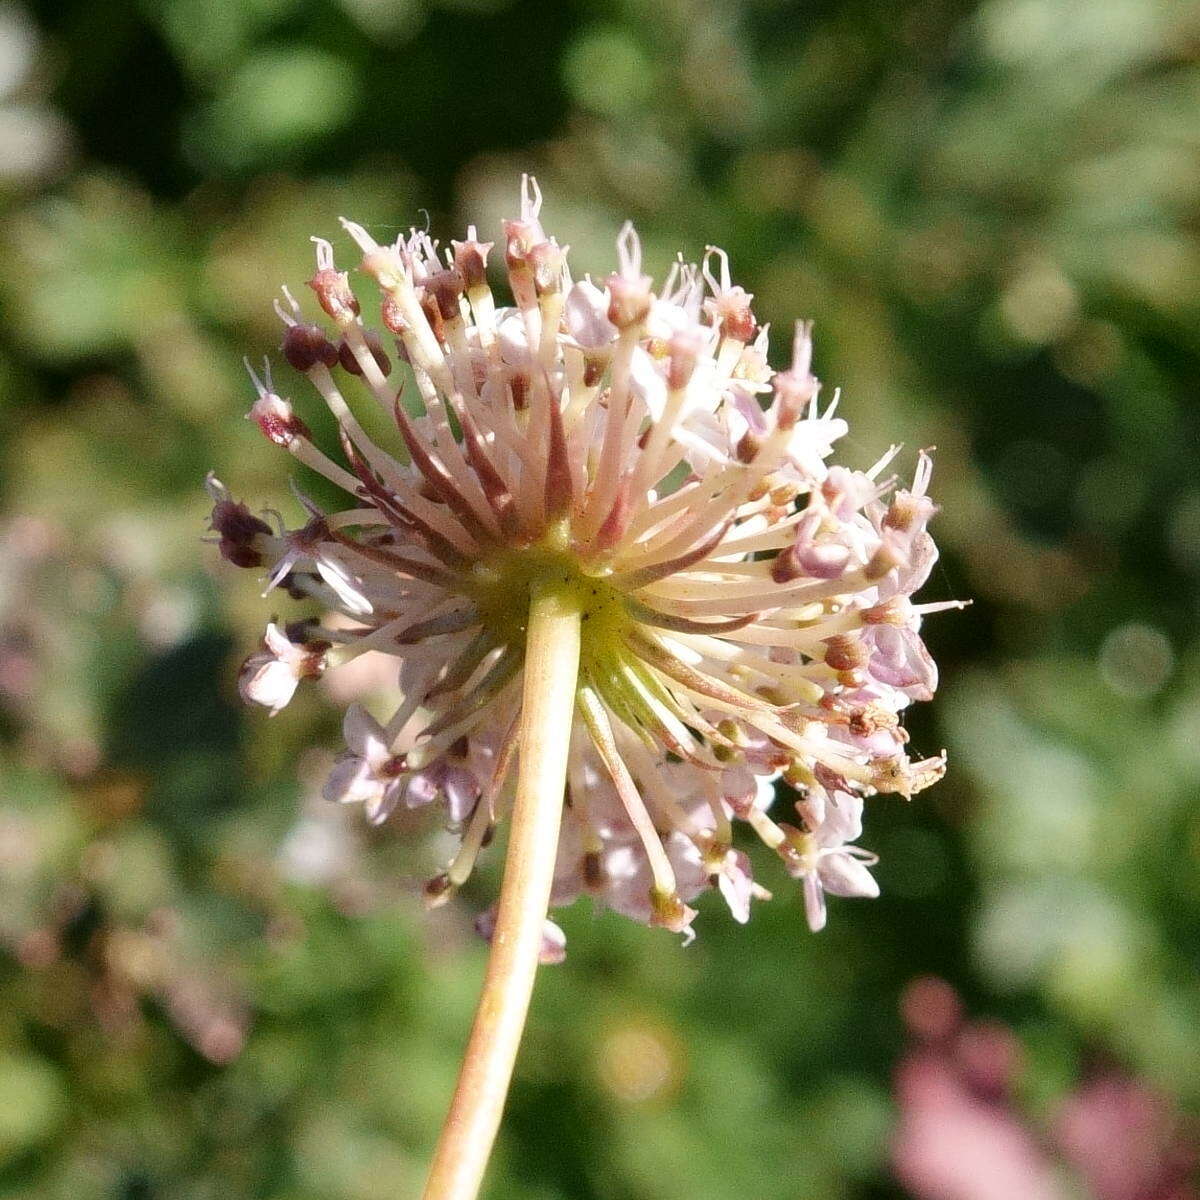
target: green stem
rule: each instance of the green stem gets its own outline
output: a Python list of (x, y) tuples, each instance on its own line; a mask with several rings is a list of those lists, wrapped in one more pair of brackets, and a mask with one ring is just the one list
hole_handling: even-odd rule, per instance
[(435, 1153), (423, 1200), (475, 1200), (498, 1129), (533, 989), (556, 860), (579, 662), (581, 621), (577, 596), (569, 583), (556, 579), (533, 586), (527, 630), (518, 778), (495, 929), (482, 992), (456, 1089)]

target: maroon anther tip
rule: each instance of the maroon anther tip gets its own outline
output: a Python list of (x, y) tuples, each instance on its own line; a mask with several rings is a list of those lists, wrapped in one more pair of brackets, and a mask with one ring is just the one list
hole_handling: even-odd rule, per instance
[(306, 372), (319, 363), (330, 368), (338, 361), (338, 350), (319, 326), (304, 324), (289, 325), (285, 330), (281, 346), (282, 353), (286, 361), (297, 371)]
[(396, 778), (403, 774), (407, 768), (407, 760), (404, 754), (394, 755), (380, 765), (378, 769), (380, 775), (390, 778)]
[(444, 873), (440, 873), (427, 881), (423, 888), (424, 903), (429, 907), (436, 907), (442, 904), (448, 899), (453, 887), (448, 875)]
[(434, 337), (440, 344), (444, 345), (446, 341), (445, 323), (440, 306), (434, 296), (423, 290), (419, 294), (419, 303), (429, 325)]
[(249, 568), (261, 566), (264, 560), (261, 552), (255, 548), (254, 542), (259, 535), (271, 536), (271, 529), (266, 523), (252, 514), (245, 504), (227, 500), (220, 500), (214, 506), (211, 521), (211, 528), (220, 535), (219, 548), (221, 555), (235, 566)]
[(781, 551), (771, 563), (770, 571), (773, 581), (779, 584), (788, 583), (802, 576), (804, 572), (797, 561), (796, 547), (794, 545)]
[(459, 302), (464, 290), (463, 275), (456, 269), (447, 269), (428, 276), (422, 283), (427, 294), (433, 297), (443, 321), (450, 322), (463, 319)]
[(762, 443), (760, 438), (749, 430), (739, 439), (736, 449), (737, 460), (744, 464), (752, 463), (761, 449)]
[(510, 380), (510, 387), (514, 409), (519, 412), (527, 409), (529, 404), (530, 380), (528, 376), (522, 373), (514, 372)]
[(604, 887), (607, 881), (607, 873), (600, 854), (590, 850), (584, 854), (581, 862), (583, 879), (587, 887), (594, 889), (599, 889)]
[[(391, 374), (392, 366), (379, 338), (374, 332), (369, 330), (364, 332), (364, 340), (379, 370), (385, 378)], [(361, 376), (362, 370), (354, 351), (347, 339), (343, 338), (340, 342), (337, 351), (338, 360), (343, 368), (352, 375)]]

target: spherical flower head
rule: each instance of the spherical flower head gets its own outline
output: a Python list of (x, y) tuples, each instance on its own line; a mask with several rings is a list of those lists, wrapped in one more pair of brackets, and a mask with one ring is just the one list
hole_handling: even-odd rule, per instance
[[(273, 625), (242, 671), (242, 694), (278, 712), (303, 680), (372, 650), (397, 658), (399, 689), (389, 712), (348, 711), (345, 744), (324, 792), (333, 801), (362, 804), (368, 820), (381, 823), (398, 807), (440, 805), (461, 846), (426, 892), (438, 904), (462, 885), (509, 809), (519, 745), (528, 597), (549, 578), (581, 612), (582, 644), (553, 902), (566, 905), (582, 895), (637, 920), (691, 936), (697, 897), (715, 890), (740, 922), (766, 893), (736, 832), (761, 840), (802, 884), (809, 925), (825, 924), (825, 896), (875, 896), (872, 853), (858, 846), (865, 800), (884, 790), (910, 796), (942, 775), (943, 755), (911, 763), (900, 715), (910, 702), (932, 696), (938, 673), (919, 635), (925, 613), (955, 605), (911, 602), (937, 557), (931, 537), (930, 458), (922, 451), (910, 489), (887, 475), (896, 447), (863, 473), (827, 462), (846, 425), (812, 373), (811, 326), (797, 324), (789, 364), (771, 371), (768, 339), (719, 249), (698, 266), (677, 262), (658, 293), (644, 271), (639, 235), (627, 224), (617, 239), (617, 269), (604, 283), (572, 279), (567, 250), (544, 232), (537, 184), (524, 180), (519, 214), (501, 232), (512, 307), (497, 304), (485, 274), (489, 249), (472, 228), (445, 252), (422, 230), (380, 245), (363, 226), (342, 221), (376, 297), (384, 334), (368, 328), (350, 273), (336, 268), (332, 243), (318, 238), (313, 289), (323, 313), (305, 313), (287, 289), (275, 308), (284, 324), (283, 357), (328, 407), (339, 429), (340, 455), (326, 454), (264, 369), (250, 415), (269, 439), (347, 494), (345, 510), (327, 514), (298, 493), (307, 518), (296, 530), (254, 517), (218, 484), (210, 484), (222, 554), (239, 565), (265, 569), (268, 586), (316, 604), (297, 641)], [(395, 430), (385, 445), (368, 436), (355, 413), (363, 403), (379, 405)], [(780, 776), (795, 790), (798, 824), (776, 821), (770, 814)], [(562, 933), (547, 925), (546, 958), (559, 957)], [(393, 373), (389, 339), (405, 371)]]

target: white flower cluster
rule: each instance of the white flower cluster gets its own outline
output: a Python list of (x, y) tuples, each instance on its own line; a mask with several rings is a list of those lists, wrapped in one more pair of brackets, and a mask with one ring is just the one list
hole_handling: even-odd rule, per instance
[[(910, 795), (943, 774), (942, 756), (911, 763), (898, 714), (936, 689), (936, 669), (918, 634), (923, 613), (952, 605), (911, 603), (937, 557), (928, 533), (930, 460), (922, 453), (910, 490), (885, 475), (895, 448), (864, 473), (826, 464), (846, 423), (819, 400), (808, 325), (797, 326), (788, 370), (770, 370), (767, 337), (718, 249), (699, 267), (678, 263), (657, 293), (642, 273), (640, 243), (630, 225), (618, 237), (618, 270), (602, 283), (571, 279), (565, 250), (543, 232), (536, 184), (524, 182), (520, 218), (504, 223), (504, 259), (513, 305), (497, 307), (484, 270), (490, 249), (472, 230), (443, 254), (423, 231), (381, 246), (360, 226), (343, 222), (379, 292), (380, 318), (415, 394), (402, 396), (383, 338), (363, 323), (359, 301), (322, 240), (311, 285), (326, 320), (310, 321), (288, 291), (276, 306), (284, 325), (283, 358), (310, 381), (338, 423), (345, 467), (327, 456), (264, 371), (251, 415), (269, 439), (347, 492), (350, 507), (328, 515), (306, 500), (308, 521), (293, 531), (255, 517), (212, 479), (213, 525), (225, 557), (343, 619), (269, 627), (263, 648), (243, 668), (242, 693), (277, 712), (301, 680), (371, 649), (397, 658), (398, 705), (384, 722), (353, 706), (345, 718), (346, 747), (325, 788), (330, 800), (361, 803), (374, 823), (398, 808), (440, 803), (462, 847), (428, 894), (442, 898), (463, 883), (508, 807), (518, 742), (526, 612), (531, 581), (557, 570), (581, 595), (583, 640), (554, 902), (565, 905), (584, 893), (634, 919), (690, 933), (695, 896), (715, 887), (741, 922), (762, 890), (734, 839), (735, 824), (748, 826), (802, 882), (809, 925), (823, 927), (826, 895), (875, 896), (871, 854), (857, 846), (865, 798), (881, 790)], [(368, 438), (346, 397), (352, 389), (379, 404), (397, 429), (391, 450)], [(798, 824), (778, 823), (768, 813), (780, 775), (798, 792)], [(558, 957), (562, 939), (550, 928), (545, 954)]]

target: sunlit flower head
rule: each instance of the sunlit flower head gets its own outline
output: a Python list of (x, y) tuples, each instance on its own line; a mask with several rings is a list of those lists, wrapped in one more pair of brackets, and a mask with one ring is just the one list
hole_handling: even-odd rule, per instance
[[(379, 309), (378, 332), (363, 321), (364, 306), (326, 240), (316, 240), (315, 310), (307, 312), (286, 288), (275, 307), (284, 326), (282, 356), (328, 406), (340, 431), (340, 462), (324, 453), (266, 368), (251, 375), (258, 395), (250, 413), (268, 439), (347, 493), (347, 508), (328, 514), (303, 495), (304, 524), (289, 530), (274, 513), (257, 518), (212, 478), (213, 527), (225, 558), (328, 614), (277, 627), (242, 669), (242, 694), (276, 712), (303, 681), (371, 649), (398, 660), (395, 709), (373, 715), (354, 705), (345, 716), (345, 747), (325, 787), (329, 800), (362, 804), (368, 821), (382, 823), (396, 809), (438, 804), (461, 842), (455, 858), (426, 888), (432, 901), (460, 888), (506, 813), (517, 754), (528, 593), (533, 580), (555, 572), (582, 606), (582, 650), (553, 904), (568, 904), (583, 893), (632, 918), (690, 934), (695, 897), (714, 888), (739, 922), (765, 893), (733, 834), (746, 825), (802, 883), (809, 926), (824, 926), (827, 896), (875, 896), (871, 853), (858, 846), (865, 798), (882, 791), (910, 795), (942, 776), (943, 756), (910, 762), (900, 711), (935, 692), (937, 671), (918, 634), (924, 612), (952, 605), (910, 602), (933, 565), (929, 456), (920, 453), (909, 489), (889, 474), (895, 446), (864, 473), (826, 462), (846, 427), (812, 373), (810, 326), (796, 325), (785, 370), (768, 366), (768, 341), (722, 250), (710, 248), (699, 266), (677, 262), (657, 291), (643, 271), (641, 241), (628, 223), (618, 235), (616, 273), (574, 281), (565, 249), (542, 230), (537, 183), (524, 179), (519, 218), (504, 222), (502, 249), (511, 305), (496, 305), (485, 268), (491, 249), (473, 230), (444, 249), (419, 230), (382, 246), (363, 227), (343, 220)], [(366, 434), (354, 409), (375, 402), (395, 430), (383, 446)], [(768, 815), (781, 775), (798, 797), (790, 823)], [(546, 957), (560, 956), (561, 938), (549, 928)]]

